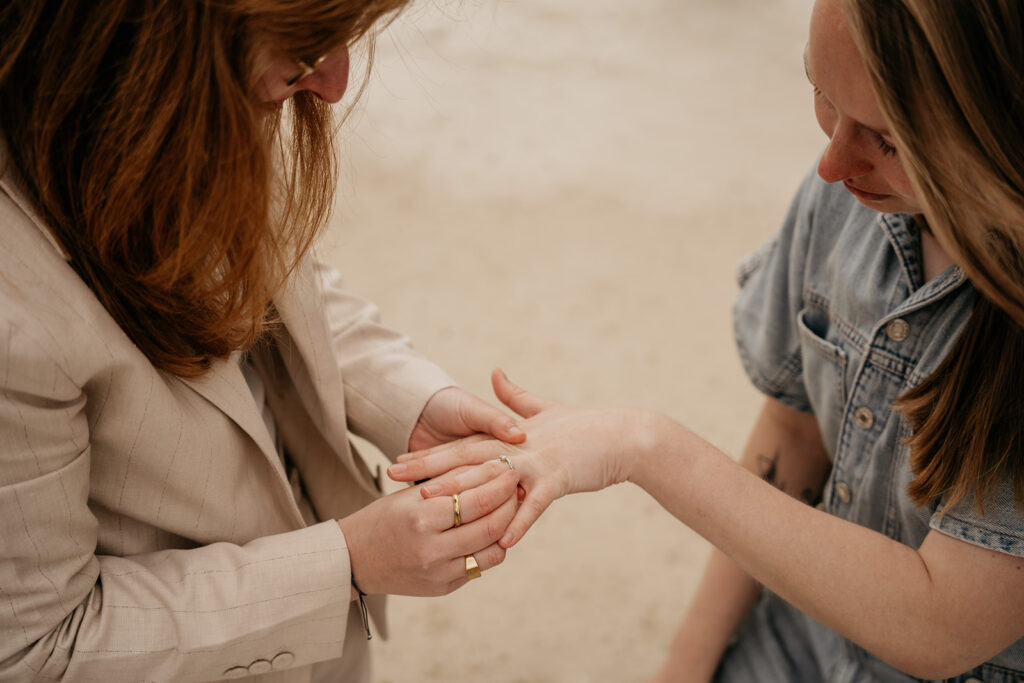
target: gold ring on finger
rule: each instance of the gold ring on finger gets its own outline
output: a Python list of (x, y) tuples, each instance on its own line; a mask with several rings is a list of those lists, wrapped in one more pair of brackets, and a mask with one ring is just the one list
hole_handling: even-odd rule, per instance
[(453, 509), (453, 527), (458, 527), (462, 524), (461, 516), (461, 512), (459, 495), (457, 493), (452, 495)]
[(503, 462), (508, 466), (511, 471), (516, 469), (510, 460), (508, 456), (503, 455), (499, 457), (499, 460)]
[(482, 576), (481, 571), (474, 555), (470, 554), (465, 557), (465, 571), (469, 580), (480, 578)]

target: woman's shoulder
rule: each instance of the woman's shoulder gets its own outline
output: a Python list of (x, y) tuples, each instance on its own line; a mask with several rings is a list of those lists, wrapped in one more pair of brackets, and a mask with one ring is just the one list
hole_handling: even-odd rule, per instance
[(0, 180), (0, 364), (53, 364), (77, 384), (83, 383), (101, 366), (110, 362), (117, 354), (116, 347), (127, 339), (91, 291), (77, 275), (42, 221), (33, 213), (24, 196), (6, 177)]

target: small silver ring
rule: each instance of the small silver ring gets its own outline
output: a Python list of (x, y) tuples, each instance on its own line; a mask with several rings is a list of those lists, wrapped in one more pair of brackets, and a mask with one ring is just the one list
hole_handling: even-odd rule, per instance
[(510, 470), (517, 470), (511, 462), (508, 456), (503, 455), (499, 457), (499, 460), (503, 462), (508, 466)]

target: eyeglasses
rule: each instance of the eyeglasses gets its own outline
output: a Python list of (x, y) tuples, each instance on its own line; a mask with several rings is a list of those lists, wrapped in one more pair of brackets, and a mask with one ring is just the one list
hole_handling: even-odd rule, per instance
[(286, 81), (286, 85), (290, 87), (296, 84), (296, 83), (314, 73), (325, 59), (327, 55), (323, 55), (313, 61), (312, 64), (304, 60), (296, 60), (296, 66), (301, 70), (298, 74), (292, 78)]

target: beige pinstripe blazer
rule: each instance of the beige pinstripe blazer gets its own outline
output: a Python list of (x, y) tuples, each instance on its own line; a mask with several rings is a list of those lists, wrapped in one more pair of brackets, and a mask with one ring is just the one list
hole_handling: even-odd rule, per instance
[[(350, 601), (350, 573), (345, 538), (333, 521), (307, 526), (293, 497), (282, 463), (237, 363), (223, 362), (199, 380), (183, 380), (156, 370), (118, 327), (65, 260), (53, 237), (33, 214), (10, 170), (0, 180), (0, 619), (0, 680), (205, 680), (272, 672), (263, 680), (308, 681), (315, 673), (311, 664), (331, 659), (335, 673), (367, 648)], [(374, 479), (347, 439), (349, 428), (392, 455), (402, 452), (421, 409), (434, 392), (453, 383), (443, 372), (413, 352), (405, 338), (378, 325), (374, 307), (341, 291), (334, 273), (309, 261), (275, 302), (285, 327), (276, 342), (253, 354), (282, 440), (301, 475), (317, 518), (330, 521), (354, 511), (378, 495)]]

